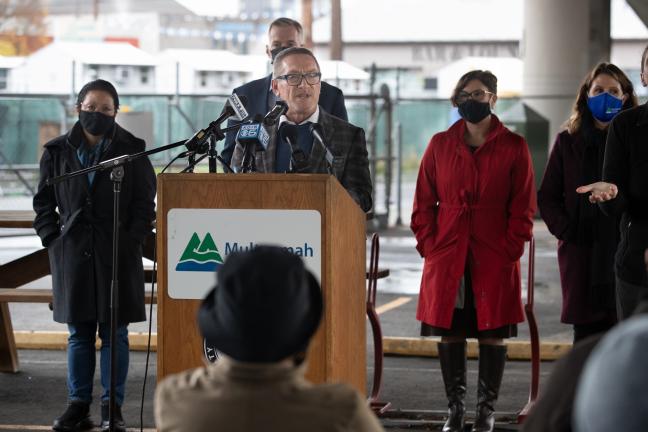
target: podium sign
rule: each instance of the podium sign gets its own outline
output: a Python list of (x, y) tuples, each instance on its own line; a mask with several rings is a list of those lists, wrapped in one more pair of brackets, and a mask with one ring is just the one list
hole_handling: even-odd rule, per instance
[(167, 213), (168, 281), (167, 292), (171, 299), (203, 299), (216, 282), (215, 274), (230, 253), (250, 250), (258, 245), (269, 244), (281, 246), (302, 258), (306, 267), (321, 281), (321, 214), (314, 210), (206, 209), (182, 209), (174, 208)]
[(230, 253), (267, 243), (280, 245), (303, 257), (305, 265), (320, 279), (325, 306), (321, 324), (308, 348), (306, 378), (316, 383), (342, 381), (350, 384), (362, 392), (366, 392), (366, 324), (365, 320), (366, 298), (366, 249), (365, 214), (333, 176), (321, 174), (161, 174), (158, 178), (157, 215), (158, 285), (158, 381), (169, 374), (204, 365), (206, 347), (196, 323), (196, 316), (202, 297), (215, 285), (218, 268)]

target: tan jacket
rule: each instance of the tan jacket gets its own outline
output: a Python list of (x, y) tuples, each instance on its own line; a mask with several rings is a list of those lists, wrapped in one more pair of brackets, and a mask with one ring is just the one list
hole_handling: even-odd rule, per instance
[(293, 367), (282, 364), (245, 364), (222, 358), (214, 365), (187, 371), (167, 377), (157, 386), (155, 401), (155, 417), (158, 430), (162, 432), (187, 432), (218, 431), (236, 432), (259, 431), (269, 432), (276, 431), (340, 432), (344, 431), (363, 432), (383, 431), (382, 427), (368, 407), (366, 402), (355, 390), (344, 384), (313, 385), (304, 379), (304, 367)]

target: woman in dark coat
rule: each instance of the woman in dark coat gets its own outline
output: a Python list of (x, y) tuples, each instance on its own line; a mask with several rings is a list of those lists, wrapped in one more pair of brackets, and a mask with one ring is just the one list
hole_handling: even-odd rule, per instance
[[(648, 293), (648, 277), (644, 261), (644, 255), (648, 245), (648, 195), (645, 188), (648, 183), (648, 104), (643, 104), (618, 114), (610, 124), (602, 173), (602, 181), (581, 186), (577, 191), (589, 195), (589, 201), (598, 203), (605, 214), (621, 217), (620, 230), (620, 238), (615, 257), (615, 284), (617, 300), (617, 311), (619, 320), (629, 317), (637, 306), (641, 298)], [(641, 62), (641, 80), (643, 87), (648, 86), (648, 45), (643, 52)]]
[(600, 181), (601, 177), (608, 126), (613, 117), (622, 110), (636, 106), (637, 102), (632, 84), (625, 74), (613, 64), (600, 63), (586, 77), (578, 92), (567, 128), (556, 137), (538, 195), (538, 202), (541, 214), (551, 233), (558, 238), (558, 257), (563, 298), (561, 321), (574, 325), (574, 343), (588, 336), (608, 329), (616, 323), (614, 276), (614, 254), (618, 240), (618, 219), (613, 216), (609, 217), (602, 213), (598, 206), (589, 202), (588, 197), (577, 193), (578, 186)]
[(474, 70), (461, 77), (451, 98), (462, 118), (447, 130), (433, 137), (422, 159), (416, 187), (411, 225), (417, 240), (417, 250), (425, 259), (417, 314), (423, 336), (442, 336), (438, 351), (448, 401), (449, 417), (442, 431), (451, 432), (464, 431), (464, 398), (466, 391), (466, 338), (477, 338), (479, 342), (479, 372), (477, 413), (472, 432), (492, 431), (494, 426), (494, 410), (505, 364), (506, 350), (503, 339), (517, 335), (517, 323), (523, 321), (519, 260), (523, 252), (525, 241), (530, 240), (536, 206), (533, 173), (528, 147), (524, 139), (508, 130), (491, 111), (497, 99), (497, 78), (488, 71)]
[[(102, 387), (102, 428), (107, 429), (110, 373), (110, 290), (112, 275), (113, 188), (109, 170), (98, 171), (50, 186), (45, 183), (47, 179), (94, 165), (103, 160), (143, 151), (146, 143), (114, 123), (120, 100), (115, 89), (108, 81), (96, 80), (85, 85), (79, 92), (76, 105), (79, 119), (68, 133), (46, 143), (40, 164), (40, 182), (33, 204), (36, 215), (34, 226), (49, 254), (53, 288), (54, 321), (68, 324), (68, 387), (69, 403), (66, 412), (54, 421), (53, 430), (64, 431), (78, 430), (91, 426), (89, 415), (95, 366), (95, 343), (97, 328), (102, 341), (100, 366)], [(142, 244), (154, 218), (155, 174), (150, 161), (145, 156), (126, 165), (120, 198), (119, 279), (119, 319), (117, 330), (116, 424), (118, 430), (126, 430), (119, 408), (123, 402), (129, 355), (127, 323), (146, 320), (144, 304), (144, 283), (142, 259)]]

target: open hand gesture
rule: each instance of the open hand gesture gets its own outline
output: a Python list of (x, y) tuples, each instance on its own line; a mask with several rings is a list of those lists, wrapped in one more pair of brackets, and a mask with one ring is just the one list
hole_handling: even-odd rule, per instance
[(618, 189), (616, 185), (611, 183), (600, 181), (587, 185), (581, 186), (576, 189), (576, 192), (582, 194), (589, 193), (589, 201), (592, 203), (596, 203), (608, 201), (614, 199), (618, 193)]

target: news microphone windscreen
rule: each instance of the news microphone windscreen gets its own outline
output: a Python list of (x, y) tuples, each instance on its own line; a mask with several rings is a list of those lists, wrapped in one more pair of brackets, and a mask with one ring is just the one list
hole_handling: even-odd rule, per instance
[(288, 111), (288, 107), (287, 103), (281, 100), (277, 100), (274, 106), (265, 116), (263, 120), (264, 125), (268, 126), (272, 126), (278, 121), (280, 117)]
[(296, 125), (284, 122), (281, 125), (279, 129), (279, 134), (282, 140), (289, 140), (293, 144), (297, 144), (297, 129)]
[(262, 123), (256, 122), (257, 123), (245, 124), (242, 125), (237, 134), (236, 141), (245, 147), (249, 145), (254, 145), (256, 150), (266, 150), (269, 143), (269, 135)]
[(246, 109), (246, 107), (248, 100), (245, 95), (238, 96), (236, 93), (232, 93), (228, 99), (228, 103), (229, 103), (233, 110), (233, 114), (236, 120), (241, 121), (248, 117), (249, 115)]

